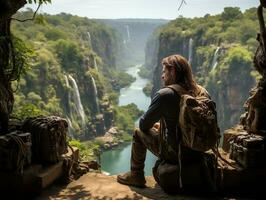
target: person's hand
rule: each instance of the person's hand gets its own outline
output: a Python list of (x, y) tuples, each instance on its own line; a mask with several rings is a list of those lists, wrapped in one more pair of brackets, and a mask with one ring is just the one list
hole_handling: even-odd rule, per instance
[(160, 123), (158, 122), (154, 124), (153, 127), (155, 129), (157, 129), (155, 130), (159, 132), (160, 130)]

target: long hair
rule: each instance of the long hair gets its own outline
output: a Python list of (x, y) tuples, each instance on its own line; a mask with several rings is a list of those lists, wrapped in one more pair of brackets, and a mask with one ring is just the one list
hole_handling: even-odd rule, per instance
[(167, 57), (162, 60), (162, 64), (168, 69), (172, 68), (173, 67), (176, 71), (176, 84), (178, 84), (188, 91), (189, 92), (195, 95), (199, 92), (199, 89), (192, 73), (192, 70), (190, 65), (187, 60), (183, 56), (176, 54), (177, 55), (172, 55)]

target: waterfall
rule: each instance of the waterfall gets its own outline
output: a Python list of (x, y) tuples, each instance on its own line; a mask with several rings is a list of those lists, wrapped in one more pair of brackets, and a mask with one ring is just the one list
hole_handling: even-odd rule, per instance
[(69, 86), (70, 88), (68, 79), (67, 75), (64, 75), (64, 76), (66, 83), (66, 85), (69, 89)]
[(220, 47), (217, 47), (214, 53), (213, 60), (212, 59), (211, 69), (215, 69), (218, 63), (217, 59), (218, 59)]
[(74, 130), (71, 120), (70, 121), (69, 117), (66, 117), (66, 119), (68, 123), (69, 126), (68, 129), (69, 136), (72, 138), (74, 138), (73, 130)]
[(90, 32), (87, 32), (89, 45), (91, 46), (92, 45)]
[(94, 57), (94, 67), (98, 72), (98, 66), (95, 55)]
[(129, 26), (128, 25), (124, 26), (126, 27), (127, 36), (127, 40), (130, 41), (131, 40), (130, 35)]
[(76, 82), (74, 78), (70, 75), (68, 75), (69, 79), (72, 84), (74, 91), (74, 100), (76, 108), (77, 111), (81, 118), (81, 120), (83, 128), (85, 127), (85, 115), (83, 106), (81, 102), (79, 90)]
[(191, 65), (192, 62), (193, 54), (192, 50), (193, 48), (193, 40), (191, 37), (189, 40), (189, 52), (188, 61)]
[(96, 112), (99, 113), (100, 111), (98, 97), (97, 86), (96, 88), (95, 80), (91, 74), (90, 75), (93, 86), (94, 98), (94, 99), (96, 107)]
[[(70, 88), (69, 81), (67, 75), (64, 75), (65, 81), (66, 81), (66, 85), (68, 89)], [(68, 90), (68, 100), (67, 104), (68, 102), (69, 112), (71, 113), (70, 98), (70, 94)]]

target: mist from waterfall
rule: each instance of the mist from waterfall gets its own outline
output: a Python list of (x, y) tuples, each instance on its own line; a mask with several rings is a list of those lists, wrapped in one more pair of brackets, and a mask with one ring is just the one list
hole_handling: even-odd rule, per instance
[(68, 77), (73, 87), (74, 91), (74, 96), (73, 94), (76, 109), (81, 118), (82, 126), (84, 129), (85, 125), (85, 114), (83, 106), (81, 102), (80, 95), (79, 91), (78, 86), (74, 78), (70, 75), (68, 75)]
[(94, 100), (96, 105), (96, 112), (99, 113), (100, 113), (99, 103), (98, 98), (98, 93), (96, 85), (95, 80), (91, 74), (90, 75), (93, 87), (94, 96)]
[(193, 40), (191, 37), (189, 40), (189, 50), (188, 61), (191, 65), (193, 57), (193, 51), (192, 53), (193, 49)]
[(220, 47), (218, 46), (215, 51), (214, 54), (211, 66), (211, 70), (216, 68), (216, 67), (218, 64), (218, 60)]

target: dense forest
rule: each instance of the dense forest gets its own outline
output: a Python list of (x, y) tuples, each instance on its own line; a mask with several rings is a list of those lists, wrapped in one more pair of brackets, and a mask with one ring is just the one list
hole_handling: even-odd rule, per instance
[[(188, 18), (180, 17), (157, 29), (147, 42), (145, 66), (142, 75), (153, 79), (152, 83), (146, 87), (146, 92), (151, 92), (152, 94), (161, 87), (160, 81), (161, 65), (161, 60), (166, 56), (177, 53), (186, 57), (191, 64), (198, 83), (206, 87), (217, 104), (219, 122), (222, 130), (228, 128), (239, 121), (239, 117), (243, 111), (243, 106), (245, 101), (249, 95), (249, 91), (255, 84), (255, 80), (260, 77), (253, 67), (253, 56), (258, 45), (256, 38), (259, 28), (257, 21), (257, 15), (256, 8), (249, 9), (242, 13), (238, 7), (228, 7), (220, 14), (212, 16), (207, 14), (203, 17), (190, 19)], [(150, 90), (153, 85), (153, 91)]]

